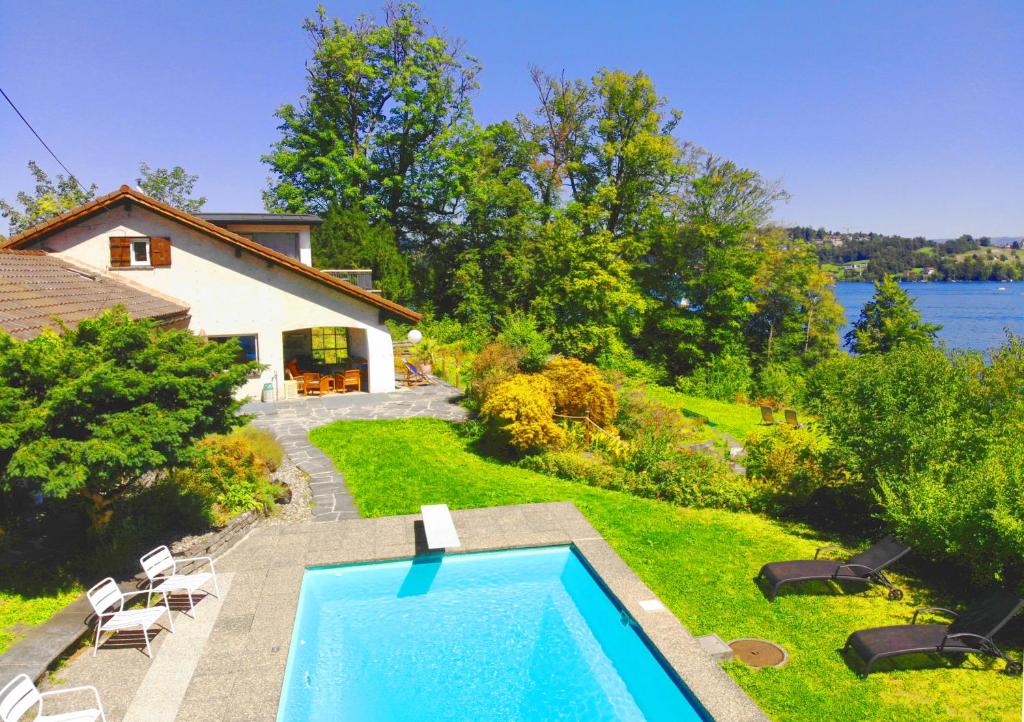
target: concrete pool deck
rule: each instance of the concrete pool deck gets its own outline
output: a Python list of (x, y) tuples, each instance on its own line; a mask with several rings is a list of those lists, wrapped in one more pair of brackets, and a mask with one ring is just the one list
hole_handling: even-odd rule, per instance
[[(217, 563), (223, 598), (208, 597), (197, 605), (197, 620), (175, 613), (176, 634), (161, 633), (154, 642), (154, 660), (150, 661), (134, 646), (101, 648), (95, 657), (86, 649), (57, 673), (58, 687), (92, 683), (99, 688), (110, 721), (127, 720), (194, 722), (272, 722), (276, 717), (303, 573), (311, 566), (410, 558), (427, 550), (418, 514), (337, 522), (260, 526)], [(702, 648), (675, 616), (669, 612), (571, 503), (565, 502), (452, 511), (463, 546), (456, 553), (573, 543), (716, 721), (721, 722), (764, 722), (768, 718)]]

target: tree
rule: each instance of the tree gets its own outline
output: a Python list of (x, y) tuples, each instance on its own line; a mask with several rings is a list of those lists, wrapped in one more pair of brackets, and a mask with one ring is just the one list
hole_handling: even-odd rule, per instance
[(470, 100), (480, 67), (474, 58), (462, 54), (460, 45), (430, 31), (427, 20), (415, 4), (386, 5), (382, 24), (364, 15), (349, 25), (338, 19), (329, 20), (323, 6), (304, 25), (313, 45), (306, 92), (299, 105), (285, 104), (277, 111), (281, 138), (263, 159), (272, 171), (272, 183), (263, 196), (268, 210), (325, 213), (331, 208), (360, 208), (373, 223), (390, 223), (402, 248), (419, 248), (435, 240), (437, 225), (453, 213), (461, 153), (457, 152), (465, 134), (474, 128)]
[(715, 356), (748, 356), (746, 335), (755, 309), (756, 275), (764, 257), (757, 241), (757, 228), (766, 222), (775, 202), (786, 196), (778, 187), (755, 172), (703, 152), (696, 152), (697, 171), (677, 193), (677, 222), (663, 225), (663, 232), (657, 235), (638, 272), (649, 295), (659, 301), (655, 310), (647, 317), (643, 343), (649, 357), (665, 365), (672, 374), (689, 374)]
[(136, 178), (136, 182), (142, 192), (151, 197), (188, 213), (197, 213), (201, 211), (206, 202), (206, 197), (194, 198), (192, 194), (194, 185), (198, 179), (198, 175), (189, 174), (179, 165), (171, 169), (161, 168), (151, 168), (144, 162), (139, 163), (139, 172), (142, 177)]
[(323, 222), (312, 234), (313, 253), (317, 266), (323, 268), (371, 268), (374, 274), (375, 284), (385, 296), (399, 302), (407, 302), (412, 296), (408, 262), (398, 248), (391, 227), (383, 223), (371, 225), (365, 213), (357, 208), (342, 209), (331, 208), (325, 216)]
[(85, 189), (74, 176), (65, 176), (58, 174), (55, 181), (51, 180), (46, 172), (40, 168), (35, 161), (28, 161), (28, 168), (36, 182), (33, 196), (23, 191), (18, 193), (15, 202), (21, 205), (24, 210), (19, 210), (12, 204), (0, 198), (0, 215), (8, 219), (10, 234), (18, 234), (52, 217), (57, 216), (86, 202), (95, 197), (97, 188), (94, 183)]
[(18, 341), (0, 332), (0, 503), (9, 504), (16, 496), (38, 492), (52, 498), (80, 497), (91, 518), (94, 531), (105, 523), (109, 505), (143, 483), (141, 478), (148, 472), (176, 465), (194, 442), (211, 433), (223, 433), (238, 425), (236, 391), (255, 364), (238, 364), (236, 343), (208, 343), (186, 330), (158, 331), (149, 320), (134, 321), (120, 308), (83, 322), (61, 335), (48, 331), (30, 341)]
[(855, 354), (886, 353), (901, 345), (918, 346), (933, 346), (941, 325), (924, 323), (909, 294), (901, 288), (893, 276), (888, 275), (876, 282), (874, 296), (863, 308), (851, 331), (845, 337), (846, 343)]

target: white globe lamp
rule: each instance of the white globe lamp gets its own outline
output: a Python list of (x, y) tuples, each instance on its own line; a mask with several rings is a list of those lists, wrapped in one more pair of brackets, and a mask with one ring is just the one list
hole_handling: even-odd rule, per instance
[(422, 340), (422, 333), (417, 329), (413, 329), (408, 332), (407, 338), (411, 343), (415, 344)]

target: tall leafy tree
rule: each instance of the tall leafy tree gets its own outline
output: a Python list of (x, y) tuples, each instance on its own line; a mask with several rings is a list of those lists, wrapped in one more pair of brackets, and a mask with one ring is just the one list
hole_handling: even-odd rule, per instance
[(170, 169), (164, 168), (151, 168), (146, 162), (140, 162), (139, 167), (140, 177), (136, 178), (136, 183), (145, 195), (189, 213), (199, 213), (206, 203), (206, 197), (193, 197), (194, 184), (198, 181), (198, 175), (188, 173), (180, 166), (176, 166)]
[(263, 159), (271, 169), (272, 181), (263, 198), (269, 210), (326, 213), (331, 208), (360, 208), (372, 222), (390, 223), (402, 248), (420, 248), (434, 240), (438, 225), (454, 211), (461, 154), (455, 151), (473, 125), (470, 100), (479, 70), (477, 60), (463, 53), (460, 45), (430, 30), (427, 20), (415, 4), (386, 5), (382, 22), (361, 15), (353, 24), (329, 18), (323, 6), (304, 24), (314, 50), (307, 64), (307, 90), (298, 105), (284, 104), (277, 112), (281, 137)]
[(924, 322), (911, 297), (898, 283), (893, 276), (887, 275), (876, 283), (873, 298), (866, 303), (852, 329), (844, 339), (852, 351), (858, 354), (886, 353), (901, 345), (916, 346), (934, 346), (937, 333), (942, 326)]
[(35, 181), (34, 193), (18, 192), (15, 202), (23, 207), (20, 210), (12, 203), (0, 198), (0, 215), (8, 219), (10, 234), (17, 234), (50, 218), (59, 215), (84, 203), (95, 197), (97, 188), (93, 183), (87, 188), (83, 187), (75, 177), (57, 174), (55, 181), (34, 161), (28, 161), (28, 168)]
[(650, 294), (659, 301), (657, 308), (648, 316), (643, 345), (646, 353), (663, 364), (674, 374), (687, 374), (718, 355), (749, 355), (747, 333), (755, 310), (756, 276), (762, 260), (756, 229), (766, 222), (774, 204), (786, 195), (776, 186), (755, 172), (703, 152), (695, 152), (696, 171), (678, 193), (678, 224), (667, 226), (653, 244), (641, 272)]

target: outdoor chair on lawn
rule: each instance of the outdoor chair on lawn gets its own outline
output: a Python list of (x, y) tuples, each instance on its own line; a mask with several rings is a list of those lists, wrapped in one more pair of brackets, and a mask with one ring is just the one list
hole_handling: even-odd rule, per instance
[(902, 599), (903, 592), (892, 585), (885, 575), (883, 570), (909, 553), (911, 547), (888, 535), (868, 549), (845, 562), (819, 558), (821, 552), (837, 547), (827, 546), (817, 549), (814, 559), (766, 563), (759, 572), (756, 579), (764, 579), (770, 585), (769, 600), (774, 600), (780, 587), (784, 584), (801, 581), (822, 581), (875, 583), (888, 588), (888, 599), (895, 601)]
[[(90, 686), (81, 686), (72, 688), (41, 692), (26, 674), (19, 674), (0, 690), (0, 722), (17, 722), (31, 709), (38, 704), (35, 722), (94, 722), (98, 720), (107, 721), (97, 688)], [(91, 691), (95, 700), (95, 707), (72, 712), (61, 713), (50, 715), (44, 714), (44, 703), (46, 699), (60, 695)]]
[[(161, 546), (152, 550), (139, 559), (148, 581), (150, 598), (154, 594), (162, 594), (167, 600), (174, 592), (184, 592), (188, 594), (190, 615), (195, 618), (195, 604), (193, 595), (212, 579), (214, 590), (213, 595), (218, 598), (220, 593), (212, 558), (207, 556), (199, 557), (175, 558), (167, 546)], [(208, 566), (210, 571), (186, 573), (179, 573), (179, 565), (192, 562), (199, 562)]]
[(798, 416), (796, 411), (792, 409), (785, 409), (784, 413), (786, 421), (788, 424), (795, 428), (800, 428), (801, 424), (798, 419)]
[[(149, 629), (155, 625), (162, 616), (166, 613), (170, 632), (175, 632), (167, 598), (164, 594), (164, 604), (136, 609), (125, 609), (125, 601), (131, 597), (143, 594), (151, 596), (153, 592), (143, 591), (122, 593), (113, 577), (108, 577), (87, 591), (87, 597), (97, 617), (94, 656), (100, 645), (100, 635), (106, 631), (117, 632), (122, 630), (138, 628), (142, 630), (145, 639), (147, 655), (152, 659), (152, 653), (149, 636)], [(110, 611), (116, 606), (116, 611)]]
[[(972, 654), (984, 654), (1004, 660), (1006, 674), (1021, 675), (1021, 663), (1010, 659), (993, 641), (995, 634), (1011, 620), (1024, 605), (1024, 601), (1008, 591), (1000, 590), (962, 614), (938, 607), (926, 607), (915, 611), (910, 624), (871, 628), (854, 632), (848, 638), (842, 652), (853, 649), (865, 663), (864, 677), (869, 675), (875, 662), (880, 659), (915, 653), (932, 653), (957, 655)], [(944, 613), (956, 618), (951, 624), (916, 624), (919, 614), (927, 611)]]
[(775, 425), (777, 422), (774, 416), (774, 412), (772, 408), (767, 406), (760, 406), (760, 410), (763, 424), (768, 425)]

